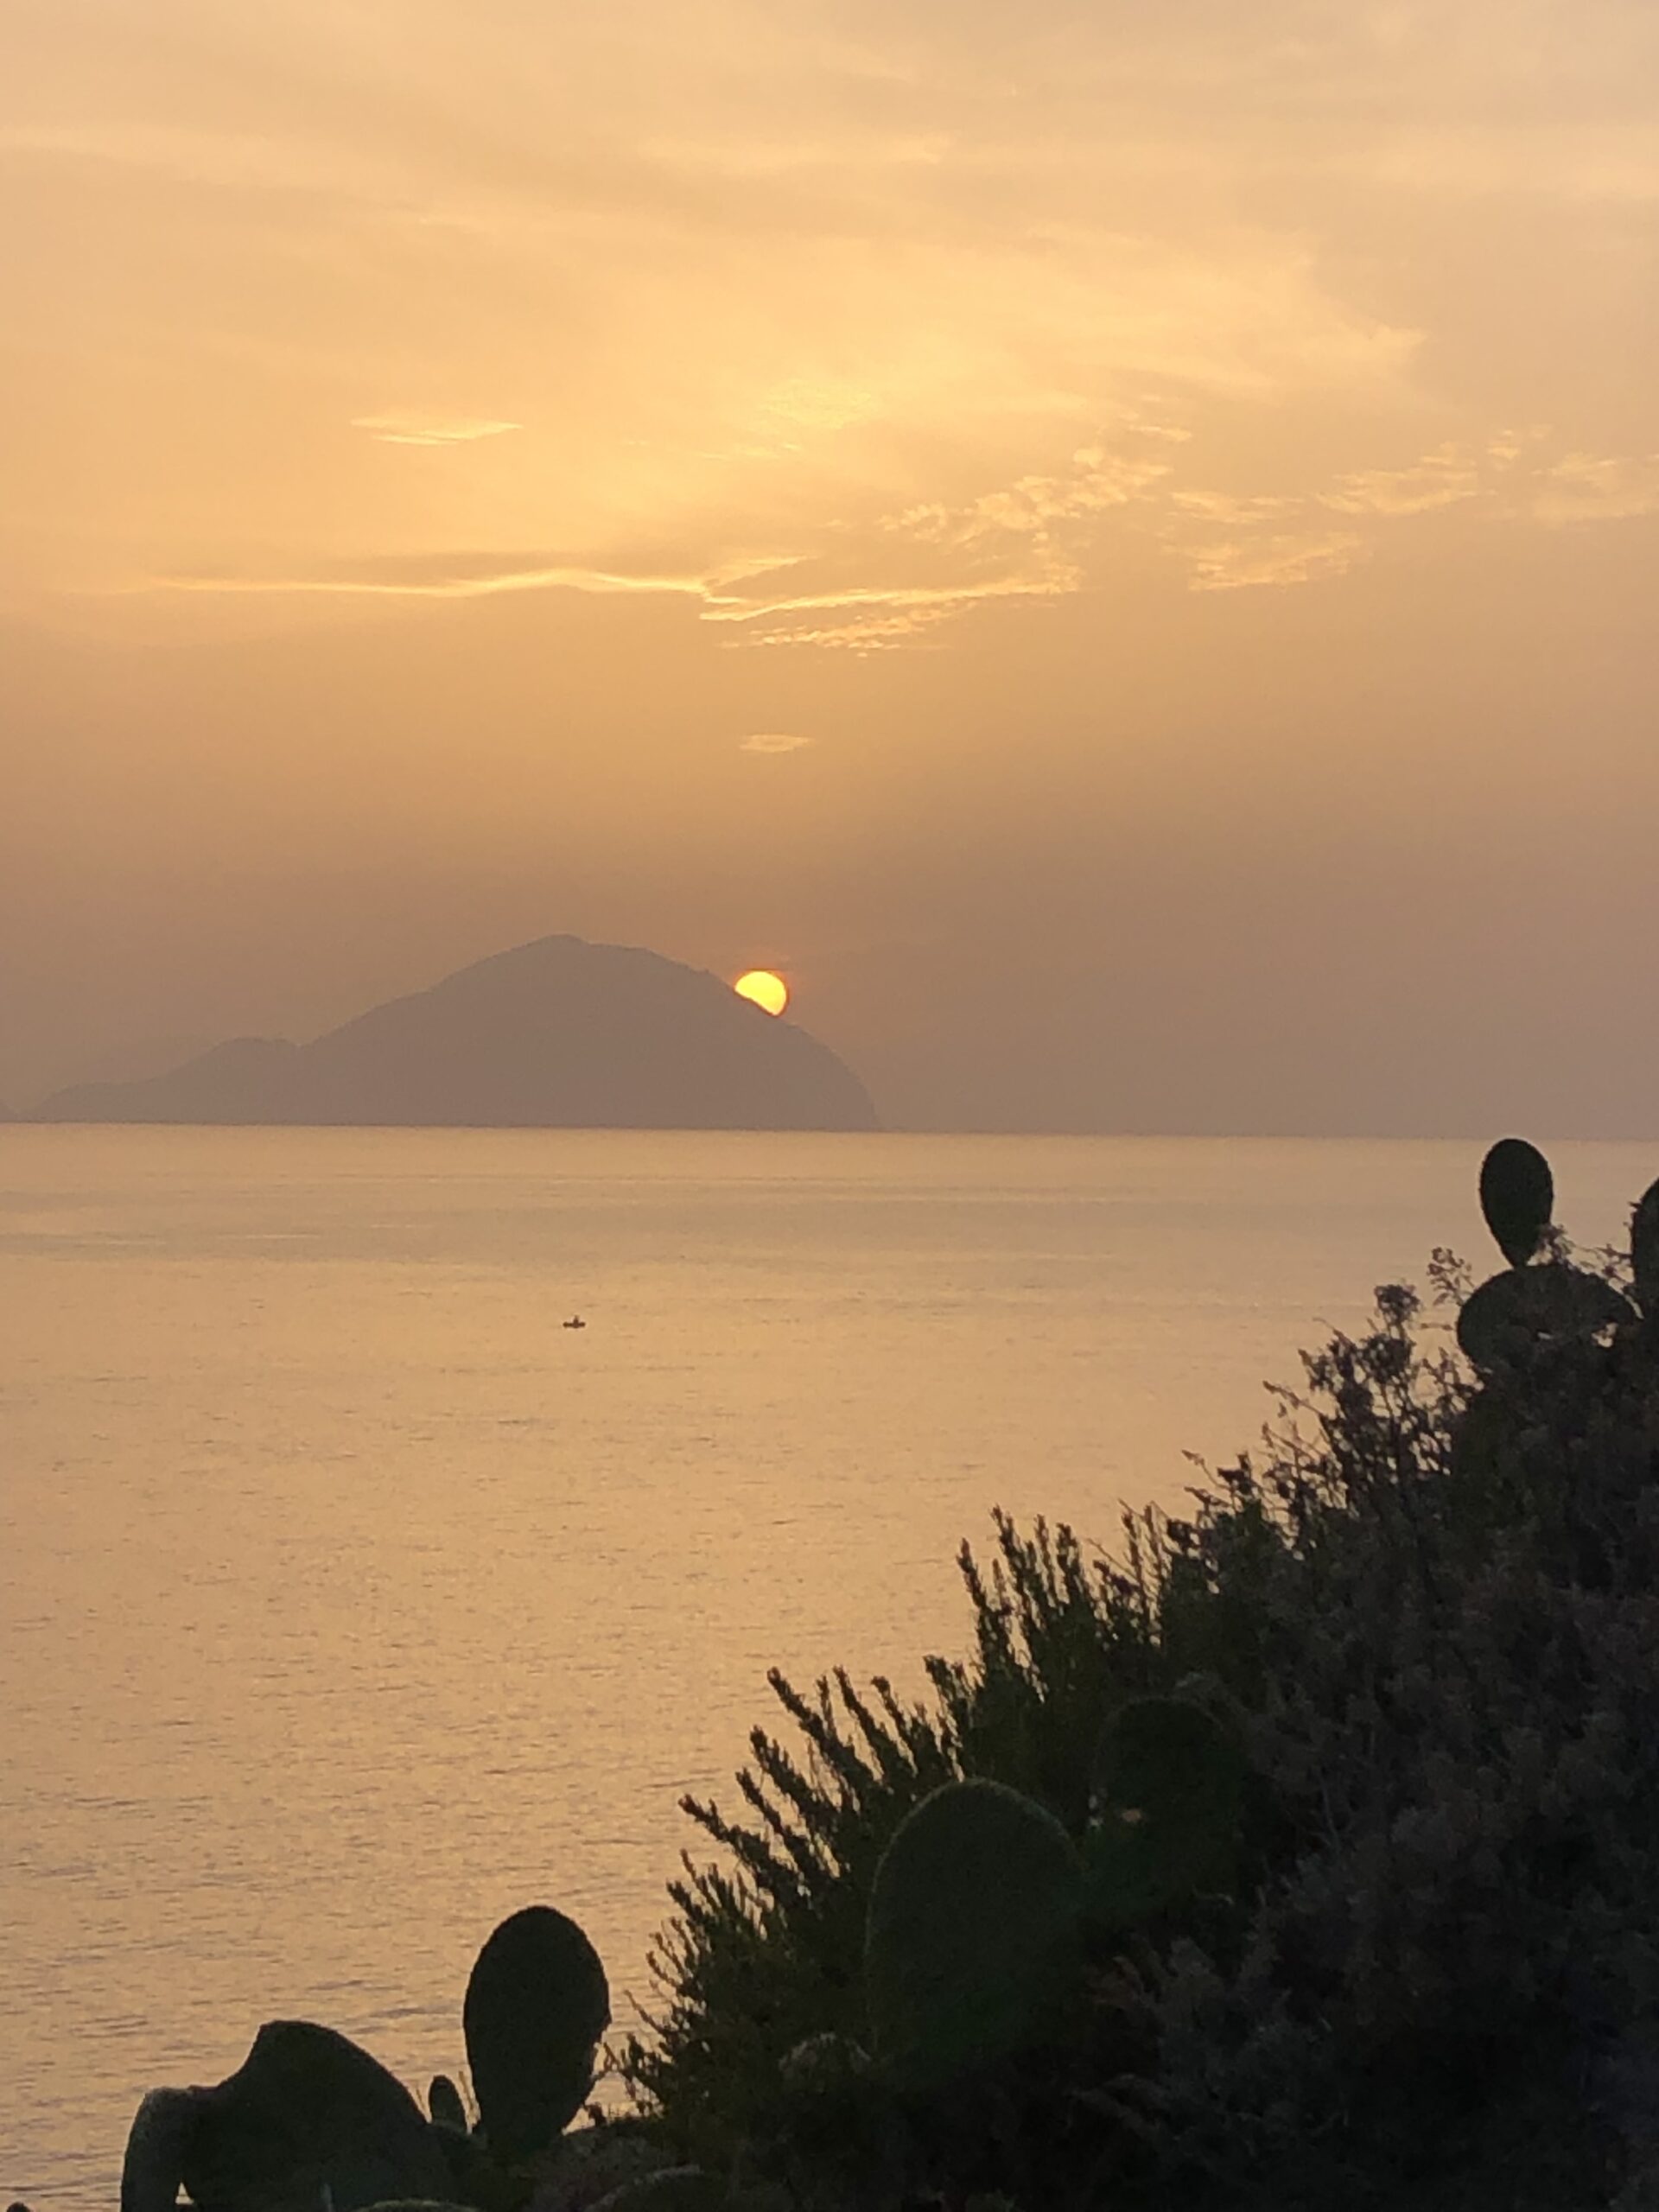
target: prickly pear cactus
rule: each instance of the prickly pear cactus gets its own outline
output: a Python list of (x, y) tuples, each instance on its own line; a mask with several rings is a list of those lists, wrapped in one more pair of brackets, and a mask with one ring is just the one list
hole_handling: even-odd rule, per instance
[(867, 1996), (877, 2056), (889, 2078), (902, 2088), (925, 2091), (939, 2087), (1010, 2055), (1027, 2040), (1074, 1972), (1084, 1886), (1081, 1860), (1065, 1829), (1046, 1810), (1001, 1783), (977, 1779), (944, 1784), (913, 1808), (898, 1829), (879, 1866), (869, 1906), (865, 1956)]
[(1489, 1279), (1470, 1295), (1460, 1310), (1456, 1330), (1459, 1346), (1475, 1366), (1484, 1373), (1523, 1365), (1540, 1345), (1589, 1341), (1605, 1329), (1635, 1320), (1634, 1308), (1612, 1286), (1601, 1278), (1561, 1262), (1516, 1268)]
[(1133, 1926), (1192, 1896), (1229, 1892), (1232, 1887), (1246, 1777), (1243, 1752), (1220, 1724), (1201, 1707), (1182, 1699), (1147, 1697), (1127, 1700), (1106, 1720), (1097, 1745), (1091, 1796), (1093, 1818), (1086, 1846), (1089, 1916), (1096, 1925), (1114, 1931)]
[(1494, 1144), (1486, 1154), (1480, 1170), (1479, 1195), (1484, 1217), (1502, 1252), (1513, 1268), (1522, 1268), (1535, 1256), (1549, 1226), (1554, 1201), (1553, 1177), (1546, 1158), (1535, 1147), (1519, 1138), (1505, 1138)]
[(481, 2133), (497, 2159), (516, 2164), (546, 2150), (577, 2113), (592, 2088), (597, 2047), (610, 2021), (608, 1988), (602, 1966), (591, 1943), (576, 1923), (548, 1906), (534, 1906), (510, 1916), (488, 1938), (472, 1972), (464, 2003), (463, 2027)]
[(280, 2021), (263, 2024), (242, 2067), (213, 2088), (152, 2091), (142, 2102), (130, 2136), (120, 2189), (123, 2212), (168, 2212), (181, 2190), (191, 2202), (222, 2212), (268, 2212), (272, 2205), (331, 2203), (342, 2212), (393, 2200), (436, 2201), (449, 2196), (450, 2177), (439, 2140), (408, 2091), (365, 2050), (334, 2031), (309, 2022)]
[(468, 2131), (468, 2122), (459, 2089), (448, 2075), (439, 2075), (433, 2077), (428, 2091), (428, 2109), (433, 2123), (453, 2133), (466, 2134)]

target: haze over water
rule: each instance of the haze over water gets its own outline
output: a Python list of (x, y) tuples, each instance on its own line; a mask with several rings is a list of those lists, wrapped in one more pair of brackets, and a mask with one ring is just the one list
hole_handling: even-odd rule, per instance
[[(915, 1676), (920, 1654), (967, 1641), (953, 1552), (964, 1534), (982, 1545), (994, 1503), (1115, 1541), (1120, 1503), (1179, 1498), (1190, 1448), (1217, 1460), (1249, 1441), (1268, 1408), (1260, 1382), (1297, 1377), (1296, 1348), (1363, 1317), (1374, 1283), (1421, 1273), (1430, 1247), (1451, 1242), (1485, 1271), (1472, 1144), (22, 1128), (0, 1132), (0, 1894), (6, 1901), (0, 2076), (7, 2084), (4, 2193), (68, 2212), (112, 2202), (125, 2127), (145, 2087), (220, 2078), (267, 2017), (315, 2016), (358, 2037), (413, 2085), (461, 2063), (460, 1999), (476, 1948), (499, 1916), (539, 1898), (575, 1912), (600, 1946), (624, 2027), (688, 1827), (677, 1796), (730, 1787), (750, 1725), (771, 1719), (765, 1669)], [(1583, 1243), (1612, 1237), (1656, 1166), (1649, 1147), (1552, 1145), (1564, 1221)]]

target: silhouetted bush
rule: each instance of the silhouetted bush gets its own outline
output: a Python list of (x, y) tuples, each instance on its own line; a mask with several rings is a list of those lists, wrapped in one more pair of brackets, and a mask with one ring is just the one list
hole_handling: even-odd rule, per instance
[[(1659, 1200), (1637, 1209), (1637, 1254), (1576, 1268), (1548, 1217), (1548, 1168), (1514, 1144), (1487, 1177), (1488, 1214), (1512, 1262), (1465, 1334), (1477, 1380), (1407, 1288), (1382, 1289), (1370, 1328), (1305, 1358), (1306, 1382), (1255, 1452), (1203, 1479), (1188, 1515), (1127, 1514), (1121, 1557), (1087, 1558), (1071, 1532), (997, 1521), (989, 1569), (962, 1553), (975, 1637), (968, 1662), (928, 1661), (929, 1695), (908, 1704), (879, 1680), (867, 1699), (840, 1673), (807, 1696), (772, 1677), (799, 1743), (754, 1732), (739, 1818), (686, 1801), (721, 1861), (687, 1866), (656, 1961), (662, 2005), (652, 2041), (628, 2045), (623, 2070), (670, 2137), (714, 2170), (766, 2176), (812, 2212), (1005, 2200), (1028, 2212), (1113, 2207), (1377, 2208), (1377, 2212), (1636, 2212), (1659, 2199)], [(1045, 1993), (1023, 2043), (923, 2086), (883, 2061), (865, 1991), (866, 1919), (881, 1858), (914, 1806), (966, 1776), (1015, 1789), (1062, 1824), (1097, 1886), (1072, 1919), (1073, 1973)], [(1438, 1253), (1431, 1274), (1441, 1301), (1471, 1305), (1455, 1262)], [(1120, 1906), (1096, 1910), (1105, 1866)]]

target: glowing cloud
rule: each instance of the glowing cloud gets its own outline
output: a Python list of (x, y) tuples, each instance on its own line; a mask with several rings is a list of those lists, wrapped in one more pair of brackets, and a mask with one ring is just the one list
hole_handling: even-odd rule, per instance
[(1448, 442), (1405, 468), (1363, 470), (1343, 474), (1333, 489), (1320, 494), (1321, 505), (1348, 514), (1407, 515), (1431, 511), (1476, 497), (1480, 489), (1480, 474), (1477, 460)]
[(411, 414), (392, 413), (354, 419), (352, 427), (365, 432), (379, 442), (425, 447), (448, 447), (471, 443), (522, 429), (523, 424), (507, 420), (464, 418), (457, 420), (432, 419)]
[(1659, 453), (1630, 456), (1601, 456), (1582, 452), (1569, 453), (1543, 472), (1535, 511), (1539, 519), (1548, 524), (1624, 520), (1659, 512)]
[(1257, 538), (1211, 543), (1188, 550), (1191, 589), (1208, 592), (1303, 585), (1319, 578), (1344, 574), (1365, 552), (1364, 542), (1351, 531), (1319, 534), (1272, 533)]

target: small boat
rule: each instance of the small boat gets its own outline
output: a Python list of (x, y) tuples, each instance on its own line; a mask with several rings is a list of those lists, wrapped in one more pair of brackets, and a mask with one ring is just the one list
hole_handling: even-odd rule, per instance
[(580, 1314), (575, 1314), (563, 1321), (562, 1325), (568, 1330), (582, 1329), (588, 1325)]

